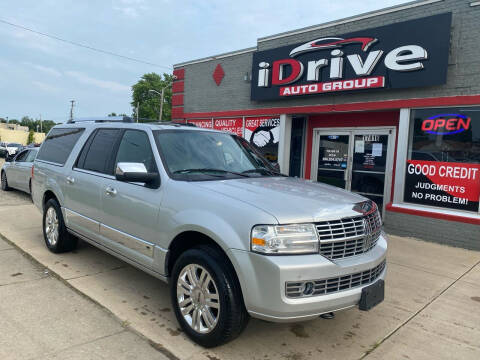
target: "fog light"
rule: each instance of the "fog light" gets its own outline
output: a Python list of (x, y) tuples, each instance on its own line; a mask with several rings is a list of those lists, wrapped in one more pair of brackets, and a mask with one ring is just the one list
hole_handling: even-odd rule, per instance
[(300, 289), (303, 295), (307, 296), (312, 294), (314, 289), (314, 285), (313, 282), (306, 282), (304, 283), (303, 283)]

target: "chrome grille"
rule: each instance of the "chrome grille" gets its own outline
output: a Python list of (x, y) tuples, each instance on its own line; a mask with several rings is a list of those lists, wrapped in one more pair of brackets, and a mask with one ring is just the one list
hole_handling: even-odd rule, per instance
[[(318, 280), (313, 280), (298, 282), (286, 282), (286, 296), (290, 298), (296, 298), (310, 296), (324, 295), (341, 291), (348, 290), (353, 288), (370, 284), (377, 280), (385, 268), (386, 264), (386, 259), (382, 263), (371, 269), (365, 271), (347, 275)], [(312, 282), (314, 285), (312, 294), (307, 295), (303, 294), (303, 290), (307, 282)]]
[(320, 254), (330, 259), (337, 259), (362, 254), (372, 249), (376, 244), (380, 235), (382, 225), (380, 216), (377, 210), (368, 215), (321, 222), (316, 224), (317, 233), (320, 241), (319, 250)]

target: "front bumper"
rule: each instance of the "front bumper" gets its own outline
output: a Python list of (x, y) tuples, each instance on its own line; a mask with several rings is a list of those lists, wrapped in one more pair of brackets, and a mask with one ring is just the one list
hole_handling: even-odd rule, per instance
[[(324, 295), (296, 298), (287, 297), (285, 291), (286, 282), (296, 281), (319, 280), (348, 275), (372, 269), (379, 265), (386, 259), (387, 245), (386, 236), (382, 234), (374, 248), (368, 252), (357, 256), (332, 261), (320, 255), (274, 256), (267, 256), (240, 250), (231, 250), (238, 269), (240, 269), (240, 278), (246, 307), (251, 316), (274, 322), (286, 322), (312, 319), (322, 314), (355, 306), (359, 303), (362, 290), (367, 284), (353, 288)], [(386, 266), (379, 276), (374, 282), (385, 278)]]

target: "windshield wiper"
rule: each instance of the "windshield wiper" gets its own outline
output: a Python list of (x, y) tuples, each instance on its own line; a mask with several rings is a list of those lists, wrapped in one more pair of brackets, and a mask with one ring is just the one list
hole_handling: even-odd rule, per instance
[(216, 173), (231, 174), (243, 177), (249, 177), (247, 174), (220, 169), (204, 168), (192, 168), (190, 169), (183, 169), (174, 171), (173, 174), (185, 174), (197, 172), (204, 173), (209, 173), (209, 175), (220, 177), (224, 177), (222, 175), (210, 174), (211, 173)]
[(255, 173), (266, 173), (270, 175), (286, 176), (282, 174), (273, 170), (271, 170), (267, 168), (255, 168), (257, 169), (253, 169), (247, 170), (242, 172), (242, 174)]

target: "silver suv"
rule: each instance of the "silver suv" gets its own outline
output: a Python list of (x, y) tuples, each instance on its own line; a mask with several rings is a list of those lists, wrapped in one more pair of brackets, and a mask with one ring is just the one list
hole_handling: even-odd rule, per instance
[(245, 139), (227, 133), (174, 124), (139, 124), (127, 122), (90, 121), (59, 125), (50, 131), (35, 160), (32, 185), (34, 203), (43, 213), (43, 229), (46, 246), (55, 253), (73, 250), (79, 238), (169, 283), (173, 308), (179, 323), (190, 338), (205, 347), (218, 346), (238, 336), (245, 327), (250, 316), (276, 322), (307, 320), (324, 314), (358, 305), (361, 310), (368, 310), (383, 300), (387, 240), (381, 229), (381, 219), (375, 203), (358, 195), (327, 185), (281, 175)]

